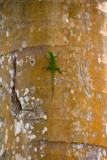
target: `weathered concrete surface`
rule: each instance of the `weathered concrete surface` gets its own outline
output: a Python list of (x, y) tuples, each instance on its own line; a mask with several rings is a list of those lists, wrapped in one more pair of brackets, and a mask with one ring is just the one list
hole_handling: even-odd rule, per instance
[[(2, 0), (0, 3), (0, 15), (1, 19), (0, 24), (0, 89), (0, 148), (1, 146), (0, 153), (1, 159), (18, 160), (38, 160), (42, 159), (47, 160), (106, 160), (107, 158), (107, 68), (106, 40), (107, 34), (106, 28), (107, 22), (107, 1), (75, 0), (76, 1), (67, 0), (29, 0), (13, 0)], [(53, 100), (51, 102), (52, 92), (52, 81), (51, 72), (44, 70), (49, 63), (45, 56), (48, 50), (55, 52), (53, 53), (61, 52), (57, 59), (57, 65), (63, 70), (63, 74), (59, 76), (59, 73), (55, 72), (55, 90)], [(22, 109), (20, 113), (16, 110), (17, 115), (14, 115), (12, 111), (14, 106), (18, 106), (20, 102)], [(14, 93), (15, 102), (11, 101), (12, 97), (12, 93)], [(16, 64), (14, 59), (14, 58), (16, 58)]]

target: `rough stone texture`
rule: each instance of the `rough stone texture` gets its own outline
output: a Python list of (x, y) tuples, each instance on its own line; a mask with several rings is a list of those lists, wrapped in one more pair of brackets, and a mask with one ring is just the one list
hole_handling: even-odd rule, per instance
[[(103, 0), (21, 0), (1, 0), (0, 3), (0, 83), (0, 155), (2, 160), (41, 160), (39, 159), (48, 160), (107, 160), (107, 67), (107, 53), (106, 45), (107, 33), (106, 29), (107, 23), (107, 2)], [(51, 71), (46, 71), (46, 67), (49, 63), (45, 57), (49, 49), (55, 53), (60, 52), (60, 53), (57, 59), (57, 65), (63, 70), (63, 74), (61, 76), (56, 70), (55, 75), (55, 90), (53, 100), (51, 102), (52, 92), (52, 82)], [(13, 114), (12, 106), (21, 105), (22, 109), (19, 114), (16, 110)], [(15, 102), (11, 102), (12, 94), (13, 92), (15, 95)], [(16, 59), (16, 64), (14, 61), (14, 56)], [(14, 92), (11, 88), (15, 88)]]

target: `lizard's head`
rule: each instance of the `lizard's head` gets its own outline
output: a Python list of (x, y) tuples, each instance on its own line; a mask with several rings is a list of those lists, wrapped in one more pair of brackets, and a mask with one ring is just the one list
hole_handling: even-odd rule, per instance
[(53, 52), (49, 51), (48, 52), (50, 56), (53, 56)]

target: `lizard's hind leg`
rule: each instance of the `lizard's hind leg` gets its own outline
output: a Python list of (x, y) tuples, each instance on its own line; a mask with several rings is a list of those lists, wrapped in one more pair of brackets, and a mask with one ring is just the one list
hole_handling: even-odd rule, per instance
[(58, 70), (59, 73), (62, 73), (64, 71), (61, 71), (59, 67), (54, 68), (57, 70)]
[(47, 70), (51, 68), (51, 66), (49, 64), (46, 69)]

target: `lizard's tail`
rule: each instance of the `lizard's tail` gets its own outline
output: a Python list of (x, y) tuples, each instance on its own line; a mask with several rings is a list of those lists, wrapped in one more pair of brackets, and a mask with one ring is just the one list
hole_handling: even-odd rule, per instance
[(52, 97), (51, 102), (53, 100), (54, 92), (54, 76), (52, 74)]
[(52, 86), (52, 97), (51, 102), (53, 100), (54, 92), (54, 86)]

